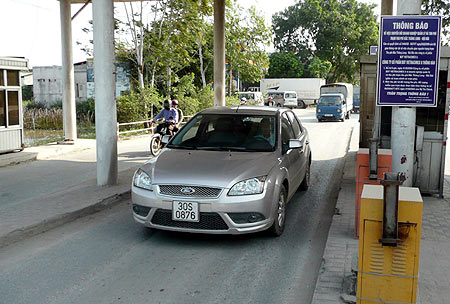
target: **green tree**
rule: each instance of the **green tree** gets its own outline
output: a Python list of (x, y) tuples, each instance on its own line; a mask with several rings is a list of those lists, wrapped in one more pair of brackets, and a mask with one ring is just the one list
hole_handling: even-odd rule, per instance
[(269, 59), (265, 49), (270, 45), (272, 32), (271, 28), (266, 25), (264, 17), (253, 7), (246, 11), (241, 7), (237, 5), (229, 8), (226, 13), (226, 56), (229, 66), (229, 77), (233, 70), (237, 70), (239, 74), (239, 78), (243, 81), (252, 83), (260, 80), (265, 74), (269, 65)]
[(450, 9), (450, 1), (446, 0), (422, 0), (422, 15), (438, 15), (442, 16), (442, 32), (443, 38), (442, 40), (445, 46), (450, 44), (450, 13), (449, 15)]
[(308, 67), (308, 76), (314, 78), (326, 78), (332, 66), (331, 62), (330, 62), (326, 60), (322, 60), (317, 57), (315, 57), (309, 62)]
[(277, 52), (270, 54), (269, 59), (270, 63), (268, 73), (268, 78), (300, 78), (303, 74), (303, 67), (298, 57), (294, 52), (290, 51), (291, 52)]
[(375, 16), (373, 12), (374, 5), (360, 3), (355, 0), (330, 0), (326, 1), (312, 0), (306, 0), (296, 4), (273, 16), (273, 20), (275, 35), (275, 47), (281, 51), (292, 51), (300, 53), (305, 62), (311, 61), (315, 57), (332, 64), (327, 79), (331, 81), (346, 81), (353, 82), (355, 75), (359, 70), (359, 60), (361, 55), (368, 54), (370, 45), (377, 45), (378, 35), (378, 28)]

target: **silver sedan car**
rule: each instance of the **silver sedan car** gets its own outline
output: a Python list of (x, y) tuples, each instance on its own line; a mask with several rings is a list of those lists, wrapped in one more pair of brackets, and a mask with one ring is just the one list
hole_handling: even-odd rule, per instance
[(159, 229), (197, 233), (226, 234), (242, 234), (267, 230), (271, 235), (278, 236), (284, 232), (286, 213), (286, 205), (297, 189), (305, 190), (309, 188), (311, 156), (308, 133), (294, 113), (288, 109), (263, 107), (242, 107), (220, 107), (210, 108), (198, 113), (171, 139), (158, 157), (151, 159), (134, 173), (132, 184), (133, 217), (136, 221), (148, 227)]

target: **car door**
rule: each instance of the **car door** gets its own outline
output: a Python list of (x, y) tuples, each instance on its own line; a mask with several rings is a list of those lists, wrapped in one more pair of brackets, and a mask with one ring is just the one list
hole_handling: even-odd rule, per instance
[(303, 131), (303, 129), (298, 121), (298, 120), (294, 113), (288, 110), (286, 113), (293, 128), (295, 138), (301, 141), (303, 148), (297, 149), (298, 153), (298, 159), (296, 163), (297, 165), (296, 170), (298, 170), (300, 182), (300, 184), (305, 175), (309, 152), (309, 143), (307, 133)]
[[(290, 188), (290, 193), (296, 189), (297, 189), (300, 183), (298, 180), (300, 176), (299, 175), (299, 170), (297, 169), (300, 164), (299, 162), (298, 149), (289, 149), (289, 139), (295, 139), (293, 129), (289, 120), (284, 112), (281, 117), (281, 136), (282, 152), (286, 162), (286, 167), (288, 171), (288, 176)], [(290, 194), (287, 195), (290, 196)]]

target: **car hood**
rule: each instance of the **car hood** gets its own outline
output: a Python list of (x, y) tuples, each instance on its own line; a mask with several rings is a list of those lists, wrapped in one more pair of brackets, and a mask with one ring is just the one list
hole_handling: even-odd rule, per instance
[(141, 168), (152, 175), (153, 184), (176, 184), (199, 185), (224, 188), (230, 187), (235, 183), (245, 179), (260, 176), (267, 175), (273, 166), (280, 162), (276, 152), (241, 152), (180, 150), (174, 149), (164, 149), (157, 158), (153, 159)]

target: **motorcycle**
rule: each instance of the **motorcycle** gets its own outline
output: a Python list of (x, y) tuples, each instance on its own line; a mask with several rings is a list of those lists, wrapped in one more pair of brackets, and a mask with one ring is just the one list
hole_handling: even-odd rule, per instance
[(169, 129), (170, 123), (164, 120), (166, 119), (163, 118), (159, 118), (153, 123), (157, 125), (162, 125), (158, 133), (153, 134), (153, 135), (150, 141), (150, 151), (153, 156), (158, 156), (162, 149), (165, 145), (162, 140), (164, 136), (169, 135), (170, 135), (170, 131)]

